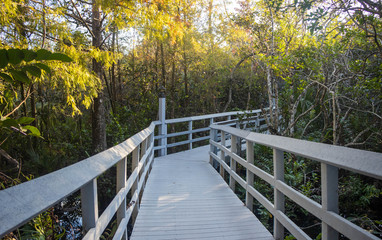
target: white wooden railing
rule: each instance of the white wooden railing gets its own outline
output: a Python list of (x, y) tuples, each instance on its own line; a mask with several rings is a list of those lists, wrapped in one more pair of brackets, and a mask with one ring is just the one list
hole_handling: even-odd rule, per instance
[[(154, 151), (158, 150), (158, 155), (167, 155), (167, 149), (186, 144), (191, 149), (193, 143), (208, 139), (210, 135), (197, 138), (193, 138), (193, 133), (209, 133), (209, 124), (218, 122), (231, 125), (239, 124), (238, 115), (242, 114), (255, 116), (252, 118), (248, 118), (246, 123), (254, 123), (259, 126), (265, 120), (260, 117), (260, 110), (244, 112), (231, 112), (165, 120), (164, 109), (162, 109), (160, 120), (152, 122), (150, 126), (118, 145), (91, 157), (70, 166), (16, 186), (0, 191), (0, 238), (21, 226), (75, 192), (81, 190), (82, 223), (83, 225), (84, 239), (99, 239), (116, 213), (118, 227), (113, 239), (127, 239), (127, 225), (131, 217), (135, 217), (139, 210), (139, 197), (143, 191), (154, 159)], [(116, 183), (117, 193), (111, 202), (101, 215), (98, 214), (97, 186), (97, 177), (116, 165)], [(167, 126), (173, 124), (181, 124), (188, 123), (188, 131), (167, 134)], [(187, 140), (168, 144), (166, 139), (187, 134)], [(199, 128), (193, 128), (193, 122), (209, 120), (207, 127)], [(131, 154), (131, 175), (127, 177), (127, 160)], [(155, 136), (157, 126), (159, 135)], [(131, 199), (126, 198), (130, 192)], [(154, 139), (158, 139), (156, 147)]]
[[(193, 143), (204, 141), (210, 139), (210, 125), (215, 123), (216, 124), (231, 126), (235, 126), (238, 128), (251, 128), (262, 129), (266, 128), (265, 121), (261, 113), (261, 110), (253, 110), (249, 111), (238, 111), (221, 113), (198, 116), (186, 117), (184, 118), (168, 119), (163, 122), (157, 120), (156, 124), (164, 130), (153, 138), (158, 141), (158, 146), (154, 146), (154, 150), (158, 150), (159, 156), (167, 155), (168, 149), (180, 146), (185, 145), (187, 150), (191, 150), (193, 147)], [(178, 132), (170, 133), (167, 132), (169, 126), (177, 124), (182, 125), (187, 125), (187, 130)], [(177, 141), (168, 144), (168, 138), (175, 138), (180, 136), (187, 136), (187, 140)], [(195, 123), (199, 122), (202, 127), (195, 127)], [(193, 137), (194, 133), (198, 133), (202, 136)]]
[[(261, 134), (220, 125), (211, 125), (211, 134), (210, 163), (218, 161), (220, 174), (224, 177), (225, 170), (229, 175), (229, 185), (234, 191), (236, 182), (246, 190), (246, 206), (253, 211), (253, 197), (268, 210), (274, 217), (274, 239), (284, 239), (284, 227), (297, 239), (312, 239), (285, 214), (285, 196), (293, 201), (322, 221), (322, 240), (333, 240), (338, 239), (338, 232), (350, 239), (364, 240), (369, 239), (380, 239), (340, 216), (338, 212), (338, 170), (339, 168), (382, 180), (382, 154), (378, 153), (312, 142), (272, 135)], [(321, 204), (307, 197), (284, 182), (284, 152), (290, 153), (319, 162), (321, 166)], [(254, 143), (273, 148), (273, 166), (274, 174), (272, 175), (255, 166)], [(274, 187), (274, 199), (273, 203), (261, 194), (254, 186), (254, 179), (255, 175)], [(246, 143), (246, 159), (241, 158), (236, 147), (241, 144), (243, 139)], [(246, 169), (246, 180), (239, 176), (236, 170), (237, 162)], [(227, 143), (226, 139), (230, 139), (230, 148)], [(226, 156), (230, 159), (226, 163)], [(239, 145), (237, 139), (241, 139)]]
[[(247, 128), (252, 127), (258, 129), (258, 130), (266, 128), (265, 120), (261, 109), (244, 111), (236, 111), (188, 117), (172, 119), (166, 119), (166, 99), (162, 96), (159, 100), (159, 111), (158, 109), (159, 120), (154, 123), (158, 126), (158, 133), (154, 139), (158, 141), (154, 149), (154, 150), (158, 152), (158, 156), (162, 156), (167, 155), (168, 150), (178, 146), (187, 145), (186, 149), (191, 150), (193, 147), (193, 143), (200, 142), (210, 139), (210, 124), (221, 124), (231, 126), (235, 126), (238, 128)], [(181, 125), (187, 124), (187, 130), (178, 132), (168, 133), (168, 130), (171, 125)], [(168, 139), (187, 135), (187, 140), (177, 141), (169, 144)], [(195, 127), (195, 122), (198, 123), (203, 122), (201, 127)], [(193, 135), (197, 133), (201, 135), (201, 136), (194, 138)], [(266, 107), (264, 111), (269, 110)]]
[[(210, 138), (211, 149), (210, 154), (210, 163), (215, 159), (220, 165), (220, 173), (224, 175), (224, 169), (230, 176), (230, 185), (233, 190), (236, 182), (246, 190), (246, 205), (252, 210), (254, 197), (275, 217), (274, 232), (276, 240), (282, 238), (284, 233), (284, 227), (298, 239), (311, 239), (284, 214), (284, 196), (286, 196), (317, 217), (322, 220), (323, 239), (336, 239), (339, 232), (352, 239), (379, 239), (338, 215), (338, 167), (382, 180), (382, 154), (269, 135), (237, 129), (250, 127), (258, 130), (264, 127), (265, 122), (260, 110), (241, 112), (231, 112), (165, 120), (165, 109), (161, 109), (158, 121), (152, 122), (150, 126), (118, 145), (75, 164), (31, 181), (0, 191), (0, 238), (29, 221), (34, 217), (60, 202), (78, 190), (81, 190), (82, 220), (85, 239), (99, 239), (116, 213), (118, 227), (113, 239), (127, 239), (127, 225), (130, 219), (135, 217), (139, 210), (139, 197), (142, 193), (153, 162), (155, 153), (159, 156), (166, 155), (168, 150), (183, 145), (192, 150), (194, 143), (205, 141)], [(315, 202), (284, 183), (283, 151), (321, 162), (322, 204)], [(98, 214), (97, 188), (97, 178), (113, 166), (117, 169), (116, 179), (117, 189), (115, 197), (101, 215)], [(274, 148), (274, 175), (270, 175), (254, 165), (253, 147), (255, 143)], [(253, 187), (254, 174), (274, 186), (274, 203), (270, 202)], [(246, 161), (238, 155), (238, 138), (246, 141)], [(236, 172), (236, 162), (247, 169), (245, 181)], [(168, 133), (167, 129), (173, 126), (185, 125), (181, 131)], [(127, 176), (127, 160), (131, 158), (131, 175)], [(225, 156), (230, 156), (230, 164), (225, 163)], [(187, 139), (178, 141), (179, 135)], [(168, 144), (170, 138), (176, 139)], [(131, 198), (126, 198), (130, 192)]]
[[(102, 234), (116, 213), (117, 215), (118, 229), (113, 239), (126, 239), (127, 234), (126, 230), (127, 224), (132, 215), (136, 215), (139, 207), (139, 199), (138, 197), (144, 188), (145, 182), (153, 162), (154, 134), (155, 122), (148, 127), (127, 140), (120, 144), (75, 164), (22, 184), (0, 191), (0, 237), (20, 226), (26, 223), (34, 217), (58, 203), (76, 191), (81, 190), (82, 219), (83, 229), (85, 233), (84, 239), (98, 239)], [(113, 166), (116, 166), (116, 181), (117, 193), (111, 202), (101, 215), (98, 214), (97, 186), (97, 177), (102, 174)], [(132, 174), (127, 178), (127, 156), (132, 154)], [(128, 205), (126, 197), (129, 192), (131, 193), (131, 199)]]

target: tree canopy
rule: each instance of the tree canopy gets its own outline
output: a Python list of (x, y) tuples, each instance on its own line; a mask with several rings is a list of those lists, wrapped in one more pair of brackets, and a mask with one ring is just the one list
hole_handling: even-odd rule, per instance
[[(0, 176), (2, 189), (30, 179), (30, 175), (38, 176), (71, 164), (114, 145), (142, 129), (157, 118), (158, 92), (162, 86), (166, 89), (168, 118), (172, 118), (241, 109), (261, 109), (268, 114), (267, 121), (269, 133), (325, 143), (382, 152), (382, 2), (366, 0), (239, 0), (141, 0), (135, 1), (103, 0), (4, 0), (0, 4)], [(378, 188), (371, 188), (365, 201), (358, 206), (379, 198)]]

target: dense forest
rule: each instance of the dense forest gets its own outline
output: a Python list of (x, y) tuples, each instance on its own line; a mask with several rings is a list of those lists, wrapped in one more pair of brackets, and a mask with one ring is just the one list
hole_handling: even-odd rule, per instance
[[(360, 0), (249, 0), (236, 1), (222, 0), (149, 0), (128, 1), (113, 0), (3, 0), (0, 5), (0, 189), (10, 187), (72, 164), (125, 140), (157, 119), (158, 93), (165, 88), (167, 101), (167, 118), (173, 118), (234, 110), (262, 109), (270, 113), (267, 123), (269, 132), (273, 134), (378, 152), (382, 152), (382, 5), (380, 1)], [(340, 189), (341, 213), (357, 224), (380, 236), (382, 232), (382, 211), (375, 206), (381, 205), (382, 183), (363, 177), (340, 172)], [(290, 182), (310, 197), (318, 195), (316, 171), (310, 164), (290, 156), (290, 165), (286, 166)], [(43, 235), (48, 239), (65, 237), (59, 227), (44, 231), (44, 224), (35, 220), (25, 231), (8, 237), (10, 239)], [(260, 152), (266, 169), (269, 151), (260, 148), (255, 150)], [(258, 212), (264, 222), (270, 221), (270, 214)], [(55, 219), (56, 215), (51, 211), (39, 218)], [(106, 177), (102, 181), (106, 187), (112, 183)], [(296, 209), (299, 216), (307, 213)]]

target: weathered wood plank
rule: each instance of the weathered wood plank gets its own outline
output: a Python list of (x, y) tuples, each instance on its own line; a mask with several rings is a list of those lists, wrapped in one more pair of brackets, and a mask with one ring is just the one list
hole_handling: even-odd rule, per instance
[(273, 239), (271, 235), (259, 221), (236, 196), (218, 173), (209, 164), (208, 146), (170, 155), (155, 159), (152, 172), (149, 177), (141, 202), (139, 213), (133, 229), (131, 239), (135, 240), (146, 239)]

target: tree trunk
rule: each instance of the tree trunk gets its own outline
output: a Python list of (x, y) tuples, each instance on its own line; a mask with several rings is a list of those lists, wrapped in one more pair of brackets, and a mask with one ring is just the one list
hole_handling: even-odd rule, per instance
[(208, 25), (209, 43), (209, 49), (208, 54), (210, 55), (213, 51), (214, 43), (214, 39), (212, 31), (212, 18), (213, 4), (213, 0), (211, 0), (209, 1), (208, 12)]
[[(103, 102), (103, 93), (101, 90), (98, 95), (94, 100), (92, 112), (92, 149), (93, 153), (101, 152), (106, 149), (106, 129), (105, 112), (105, 108)], [(92, 45), (97, 48), (99, 48), (101, 44), (102, 40), (101, 17), (101, 8), (97, 0), (93, 0), (92, 11), (92, 30), (93, 34)], [(102, 79), (102, 64), (94, 59), (92, 60), (93, 70), (100, 79)]]
[(187, 74), (188, 72), (187, 63), (188, 65), (187, 61), (186, 48), (185, 44), (185, 40), (184, 38), (183, 47), (183, 53), (184, 67), (183, 65), (184, 79), (185, 93), (186, 99), (189, 94), (188, 91), (188, 78)]
[(163, 42), (162, 40), (160, 44), (161, 58), (161, 64), (162, 70), (161, 79), (162, 83), (161, 83), (163, 87), (166, 87), (166, 75), (165, 64), (164, 55)]
[(160, 89), (159, 88), (159, 69), (158, 64), (159, 66), (158, 62), (159, 48), (159, 43), (158, 41), (155, 51), (155, 57), (154, 68), (155, 74), (154, 78), (155, 77), (154, 81), (156, 86), (156, 90)]
[(270, 117), (269, 115), (271, 127), (273, 127), (274, 124), (273, 119), (273, 106), (274, 108), (273, 101), (272, 81), (271, 70), (267, 63), (266, 69), (267, 79), (267, 87), (268, 97), (269, 105), (269, 109)]
[[(122, 99), (122, 79), (121, 75), (122, 77), (121, 70), (121, 61), (122, 60), (118, 59), (117, 64), (118, 83), (119, 87), (118, 85), (118, 95), (117, 93), (118, 98), (115, 99), (118, 99), (120, 102)], [(116, 32), (116, 40), (117, 52), (121, 52), (119, 50), (118, 32)]]
[[(117, 101), (116, 92), (116, 79), (115, 68), (115, 64), (113, 61), (111, 69), (111, 90), (112, 94), (111, 98), (112, 98), (113, 109), (115, 109), (115, 105)], [(116, 36), (117, 27), (115, 26), (113, 27), (112, 42), (112, 50), (113, 54), (115, 54), (115, 50)]]

